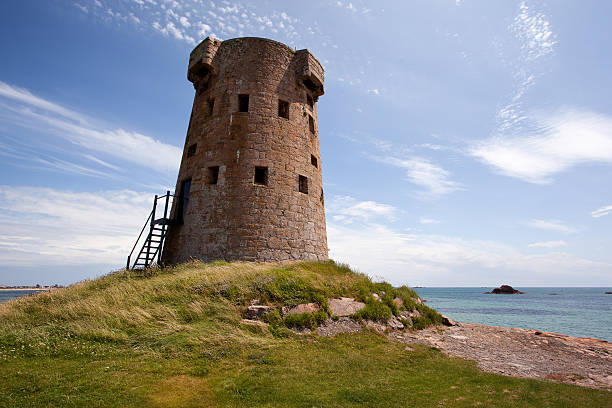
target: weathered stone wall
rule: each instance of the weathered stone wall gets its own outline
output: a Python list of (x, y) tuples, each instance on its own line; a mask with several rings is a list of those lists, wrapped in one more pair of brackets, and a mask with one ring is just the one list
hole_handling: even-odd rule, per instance
[[(275, 261), (296, 259), (327, 260), (327, 247), (316, 107), (316, 100), (323, 92), (323, 68), (308, 50), (295, 51), (284, 44), (261, 38), (241, 38), (223, 41), (207, 38), (191, 53), (188, 76), (196, 91), (175, 193), (178, 198), (183, 180), (191, 179), (189, 199), (183, 213), (183, 224), (172, 227), (164, 245), (163, 262), (176, 263), (193, 258), (208, 260), (214, 259)], [(255, 167), (267, 167), (267, 185), (255, 184)], [(289, 103), (289, 119), (279, 116), (279, 99)], [(249, 95), (248, 112), (239, 112), (239, 95)], [(299, 191), (299, 175), (308, 178), (308, 194)], [(179, 200), (175, 199), (171, 213), (174, 218), (180, 218)], [(219, 167), (217, 184), (210, 184), (215, 173), (208, 168)], [(314, 124), (314, 134), (311, 130), (310, 116)]]

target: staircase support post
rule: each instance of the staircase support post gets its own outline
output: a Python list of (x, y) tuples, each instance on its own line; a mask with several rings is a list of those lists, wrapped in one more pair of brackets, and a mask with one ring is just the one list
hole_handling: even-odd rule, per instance
[(161, 261), (164, 241), (166, 233), (166, 227), (168, 211), (170, 192), (168, 189), (165, 198), (164, 214), (163, 219), (162, 228), (159, 246), (158, 253), (158, 262), (157, 260), (158, 265), (161, 265)]
[(158, 196), (156, 194), (155, 196), (150, 225), (150, 229), (147, 241), (146, 243), (147, 245), (145, 264), (145, 268), (149, 267), (149, 259), (151, 247), (151, 241), (153, 237), (152, 235), (155, 221), (156, 211), (157, 200)]

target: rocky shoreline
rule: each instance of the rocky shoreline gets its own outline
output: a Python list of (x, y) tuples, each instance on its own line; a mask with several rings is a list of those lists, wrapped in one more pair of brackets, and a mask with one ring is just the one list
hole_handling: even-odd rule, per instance
[[(389, 339), (409, 344), (421, 344), (437, 348), (448, 355), (475, 361), (483, 371), (510, 376), (548, 380), (612, 391), (612, 344), (603, 339), (576, 337), (550, 332), (456, 322), (442, 315), (442, 325), (429, 327), (422, 330), (414, 330), (411, 326), (412, 319), (419, 316), (418, 311), (402, 311), (398, 317), (393, 316), (386, 321), (354, 320), (354, 314), (365, 307), (364, 303), (356, 301), (352, 298), (328, 299), (331, 318), (324, 321), (313, 330), (306, 328), (292, 330), (299, 334), (316, 334), (329, 337), (344, 333), (355, 333), (366, 329), (373, 330)], [(272, 310), (271, 306), (260, 305), (254, 300), (244, 313), (243, 323), (265, 325), (260, 319)], [(317, 313), (321, 308), (316, 302), (281, 308), (283, 316)]]
[(455, 326), (430, 328), (417, 332), (387, 332), (388, 338), (410, 344), (417, 343), (436, 347), (449, 355), (476, 361), (481, 370), (493, 373), (518, 377), (542, 379), (595, 388), (612, 390), (612, 344), (601, 339), (573, 337), (557, 333), (466, 323), (459, 323)]

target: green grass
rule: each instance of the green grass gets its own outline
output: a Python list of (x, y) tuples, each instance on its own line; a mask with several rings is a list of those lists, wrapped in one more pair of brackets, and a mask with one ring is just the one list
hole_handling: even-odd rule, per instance
[[(23, 298), (0, 305), (0, 407), (197, 407), (218, 406), (241, 407), (355, 407), (359, 406), (468, 407), (476, 406), (515, 407), (612, 407), (612, 393), (555, 383), (504, 377), (483, 373), (471, 362), (446, 356), (434, 349), (416, 346), (408, 352), (403, 344), (389, 341), (371, 331), (331, 338), (294, 334), (285, 326), (314, 327), (327, 315), (327, 297), (350, 296), (367, 302), (367, 310), (384, 310), (384, 316), (398, 313), (388, 301), (396, 296), (402, 298), (407, 309), (420, 311), (424, 321), (415, 320), (415, 326), (435, 323), (438, 314), (414, 301), (416, 294), (408, 288), (392, 288), (389, 284), (371, 282), (366, 275), (354, 273), (346, 266), (333, 263), (259, 264), (196, 263), (138, 273), (122, 271), (56, 291)], [(271, 324), (265, 328), (241, 322), (241, 313), (254, 298), (274, 307), (310, 302), (320, 303), (323, 312), (282, 318), (277, 309), (267, 317)], [(371, 293), (381, 294), (382, 302), (372, 303)]]

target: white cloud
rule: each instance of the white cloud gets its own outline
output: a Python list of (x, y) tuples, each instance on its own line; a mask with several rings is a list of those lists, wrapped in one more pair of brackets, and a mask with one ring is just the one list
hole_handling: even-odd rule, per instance
[(420, 217), (419, 219), (419, 223), (424, 225), (433, 224), (438, 224), (441, 222), (438, 220), (433, 218), (425, 217)]
[(554, 51), (554, 46), (557, 42), (556, 38), (552, 31), (550, 23), (545, 13), (531, 11), (526, 1), (522, 1), (519, 6), (519, 13), (515, 18), (511, 27), (522, 43), (521, 47), (525, 55), (528, 60), (534, 60), (550, 54)]
[(612, 212), (612, 205), (608, 205), (610, 206), (605, 206), (598, 209), (592, 212), (591, 214), (593, 218), (598, 218), (607, 215), (611, 212)]
[[(30, 128), (42, 133), (55, 135), (85, 149), (99, 152), (126, 162), (132, 163), (164, 173), (175, 173), (178, 168), (182, 152), (180, 148), (162, 142), (137, 132), (120, 129), (108, 129), (103, 126), (92, 124), (92, 120), (84, 115), (34, 95), (26, 90), (12, 86), (0, 81), (0, 122), (8, 123), (25, 128)], [(58, 163), (63, 166), (67, 163)]]
[(426, 199), (439, 197), (453, 192), (462, 189), (461, 183), (450, 180), (450, 173), (441, 167), (422, 157), (412, 157), (405, 159), (401, 159), (393, 157), (387, 157), (380, 160), (386, 163), (406, 170), (406, 179), (410, 182), (424, 188), (424, 191), (419, 192), (420, 197)]
[(390, 205), (380, 203), (372, 201), (358, 201), (354, 198), (349, 196), (336, 196), (326, 202), (326, 212), (334, 221), (348, 224), (358, 222), (369, 221), (376, 218), (394, 222), (397, 218), (398, 209)]
[(194, 45), (208, 35), (223, 39), (239, 36), (251, 35), (261, 29), (264, 36), (278, 38), (282, 41), (294, 45), (301, 37), (295, 26), (300, 23), (298, 18), (290, 16), (284, 11), (271, 10), (261, 15), (257, 5), (235, 2), (231, 4), (226, 1), (211, 1), (204, 4), (201, 0), (167, 1), (139, 0), (128, 2), (111, 3), (114, 10), (109, 7), (110, 1), (103, 1), (95, 0), (100, 6), (90, 11), (94, 16), (105, 21), (117, 21), (121, 23), (127, 22), (148, 27), (161, 34), (189, 44)]
[(544, 184), (552, 182), (552, 176), (581, 163), (601, 163), (612, 164), (612, 118), (606, 115), (574, 109), (566, 109), (555, 114), (540, 116), (534, 120), (534, 131), (517, 137), (507, 137), (497, 136), (477, 143), (470, 150), (470, 154), (489, 165), (502, 174), (533, 183)]
[(538, 242), (532, 243), (528, 245), (529, 247), (538, 248), (542, 248), (551, 249), (561, 247), (567, 245), (566, 241), (560, 240), (556, 240), (558, 241), (552, 241)]
[(188, 19), (184, 16), (181, 16), (179, 19), (179, 21), (183, 27), (188, 28), (192, 25), (191, 24)]
[[(509, 28), (514, 35), (518, 43), (518, 55), (512, 61), (510, 65), (513, 70), (513, 75), (516, 85), (513, 95), (509, 103), (498, 111), (497, 115), (498, 125), (498, 133), (502, 134), (509, 133), (515, 133), (524, 131), (525, 122), (527, 118), (523, 110), (523, 97), (536, 83), (537, 78), (544, 74), (548, 70), (541, 65), (554, 54), (554, 50), (557, 40), (547, 16), (542, 12), (528, 6), (526, 1), (522, 1), (519, 5), (518, 12)], [(507, 59), (502, 56), (502, 60)]]
[(378, 95), (380, 94), (380, 90), (376, 88), (374, 89), (369, 89), (365, 92), (368, 94), (374, 95)]
[(380, 276), (396, 284), (451, 286), (491, 286), (506, 283), (528, 286), (607, 284), (610, 280), (612, 265), (581, 258), (562, 252), (539, 254), (524, 254), (509, 246), (489, 241), (470, 240), (438, 235), (400, 233), (380, 224), (358, 224), (344, 225), (329, 221), (327, 230), (330, 257), (338, 261), (345, 262), (372, 276)]
[(562, 221), (558, 220), (551, 220), (533, 219), (525, 223), (525, 225), (535, 228), (540, 229), (558, 232), (569, 234), (578, 231), (574, 228), (569, 226)]
[(78, 3), (74, 3), (75, 8), (76, 7), (84, 13), (88, 13), (88, 9), (87, 7), (82, 5)]
[(112, 190), (87, 193), (36, 187), (0, 186), (0, 218), (3, 228), (0, 238), (0, 256), (3, 266), (71, 265), (101, 263), (122, 266), (151, 208), (151, 194), (125, 190)]

